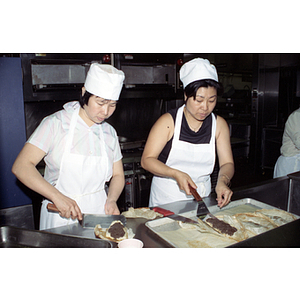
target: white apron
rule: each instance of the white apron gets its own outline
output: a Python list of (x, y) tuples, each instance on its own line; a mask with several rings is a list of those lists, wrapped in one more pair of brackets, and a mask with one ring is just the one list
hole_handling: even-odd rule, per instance
[[(180, 133), (183, 116), (183, 113), (185, 105), (184, 105), (178, 109), (176, 117), (173, 140), (172, 145), (166, 164), (168, 166), (186, 173), (190, 176), (197, 186), (198, 193), (203, 197), (208, 196), (211, 191), (211, 184), (210, 175), (213, 171), (215, 160), (215, 144), (216, 122), (216, 117), (212, 114), (212, 130), (211, 139), (209, 144), (194, 144), (182, 141), (179, 140)], [(165, 204), (172, 202), (184, 200), (189, 200), (193, 199), (193, 196), (187, 195), (182, 189), (181, 191), (175, 179), (171, 178), (154, 176), (152, 181), (149, 204), (150, 207)]]
[[(104, 141), (104, 136), (101, 125), (97, 126), (99, 127), (101, 142), (101, 152), (99, 156), (88, 156), (71, 153), (72, 143), (77, 120), (79, 117), (79, 112), (80, 106), (74, 112), (72, 116), (69, 131), (66, 138), (67, 138), (65, 149), (61, 161), (59, 176), (55, 186), (60, 192), (76, 201), (81, 210), (82, 213), (88, 213), (105, 214), (105, 210), (104, 207), (107, 197), (105, 190), (105, 183), (112, 177), (112, 168), (113, 162), (109, 162), (108, 156), (106, 152)], [(58, 213), (48, 211), (46, 207), (50, 201), (45, 199), (42, 203), (40, 221), (40, 230), (62, 226), (78, 222), (77, 218), (74, 220), (61, 217)]]
[(275, 165), (274, 170), (273, 178), (277, 178), (280, 177), (285, 176), (288, 174), (294, 173), (295, 172), (300, 171), (300, 154), (298, 154), (296, 155), (291, 157), (279, 156)]

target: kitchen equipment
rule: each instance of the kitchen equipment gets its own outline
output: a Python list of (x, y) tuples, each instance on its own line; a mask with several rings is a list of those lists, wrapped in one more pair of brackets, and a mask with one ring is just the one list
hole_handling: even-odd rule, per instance
[[(196, 189), (195, 189), (189, 185), (190, 189), (195, 201), (197, 201), (197, 211), (196, 216), (200, 218), (202, 218), (206, 216), (209, 216), (213, 218), (217, 218), (215, 216), (211, 214), (205, 203), (202, 198), (198, 193)], [(192, 219), (176, 214), (173, 212), (169, 210), (159, 207), (154, 207), (153, 210), (157, 212), (162, 214), (164, 217), (168, 217), (172, 219), (177, 221), (181, 221), (185, 223), (196, 224), (198, 224), (198, 222)]]
[(141, 148), (144, 145), (145, 141), (146, 140), (132, 140), (128, 138), (122, 136), (118, 136), (118, 138), (121, 150), (129, 150)]
[[(102, 228), (108, 228), (111, 224), (114, 220), (119, 220), (124, 224), (122, 225), (126, 226), (126, 220), (125, 216), (121, 215), (115, 215), (95, 214), (82, 214), (82, 220), (79, 221), (80, 225), (85, 228), (93, 228), (98, 224), (100, 224)], [(48, 211), (55, 212), (59, 212), (59, 211), (56, 206), (52, 203), (48, 203), (47, 207)]]
[[(187, 231), (181, 227), (178, 223), (168, 218), (160, 218), (145, 223), (145, 226), (172, 247), (182, 248), (205, 247), (228, 247), (237, 243), (236, 241), (230, 239), (226, 239), (221, 236), (215, 236), (208, 233), (201, 232), (195, 229), (188, 230), (189, 235), (187, 235)], [(252, 213), (260, 209), (278, 209), (278, 208), (264, 203), (251, 198), (243, 198), (243, 199), (232, 201), (225, 208), (221, 209), (216, 205), (210, 207), (210, 211), (215, 215), (234, 215), (238, 213)], [(297, 218), (300, 218), (296, 215)]]
[(213, 218), (217, 218), (215, 216), (211, 214), (205, 203), (202, 198), (198, 193), (196, 189), (195, 189), (189, 185), (190, 189), (191, 192), (194, 198), (198, 203), (197, 212), (197, 217), (201, 218), (202, 217), (208, 215)]
[(169, 210), (164, 209), (160, 207), (155, 207), (154, 206), (153, 211), (157, 212), (161, 214), (165, 217), (168, 217), (174, 220), (183, 222), (185, 223), (198, 224), (198, 222), (189, 218), (187, 218), (183, 216), (178, 215), (173, 212)]
[(87, 238), (61, 234), (52, 233), (44, 231), (32, 230), (19, 228), (11, 226), (4, 226), (0, 228), (0, 248), (112, 248), (113, 244), (109, 241), (98, 239)]
[(78, 99), (81, 89), (85, 81), (86, 73), (90, 64), (94, 61), (101, 63), (107, 54), (103, 53), (56, 53), (38, 54), (22, 53), (20, 55), (22, 63), (23, 75), (24, 102), (36, 102), (51, 101), (52, 103), (55, 101), (73, 101), (74, 99)]

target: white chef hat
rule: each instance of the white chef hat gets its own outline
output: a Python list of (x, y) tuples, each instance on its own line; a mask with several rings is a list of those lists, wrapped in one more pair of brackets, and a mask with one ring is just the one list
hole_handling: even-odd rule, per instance
[(216, 69), (214, 65), (210, 64), (209, 60), (200, 58), (196, 58), (186, 63), (181, 67), (180, 72), (180, 80), (182, 81), (184, 89), (189, 83), (199, 80), (206, 79), (210, 79), (214, 80), (218, 82), (218, 77)]
[(92, 94), (105, 99), (112, 100), (118, 100), (120, 95), (125, 77), (124, 73), (111, 65), (101, 64), (97, 63), (93, 63), (90, 67), (89, 71), (88, 71), (84, 86), (87, 91)]

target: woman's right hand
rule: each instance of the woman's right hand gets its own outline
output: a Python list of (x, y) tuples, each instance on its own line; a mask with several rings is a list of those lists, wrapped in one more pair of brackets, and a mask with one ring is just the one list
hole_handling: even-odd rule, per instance
[(55, 200), (53, 200), (53, 202), (56, 206), (59, 211), (59, 215), (64, 218), (72, 218), (73, 220), (77, 218), (78, 220), (82, 220), (82, 214), (80, 209), (76, 201), (68, 197), (61, 194), (59, 198)]
[(184, 191), (187, 195), (191, 195), (191, 193), (189, 185), (194, 188), (197, 189), (197, 185), (196, 185), (188, 174), (181, 171), (177, 170), (174, 169), (174, 175), (173, 177), (176, 181), (180, 189)]

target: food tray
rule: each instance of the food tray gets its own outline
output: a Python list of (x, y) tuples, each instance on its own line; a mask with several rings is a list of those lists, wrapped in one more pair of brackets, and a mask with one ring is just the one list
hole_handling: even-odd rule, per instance
[[(167, 217), (146, 222), (145, 226), (146, 225), (151, 231), (173, 247), (194, 247), (191, 243), (191, 239), (194, 233), (195, 240), (200, 239), (205, 236), (205, 238), (209, 238), (209, 234), (202, 233), (196, 230), (195, 229), (193, 233), (190, 229), (188, 240), (185, 236), (186, 231), (180, 230), (182, 229), (179, 224), (174, 220)], [(279, 209), (275, 207), (256, 200), (251, 198), (243, 198), (245, 199), (236, 200), (231, 202), (224, 208), (220, 209), (217, 205), (209, 207), (210, 212), (216, 216), (225, 214), (229, 215), (233, 215), (239, 213), (250, 213), (260, 209)], [(237, 243), (236, 241), (228, 241), (228, 239), (223, 239), (223, 241), (221, 236), (219, 243), (217, 247), (226, 247), (231, 245)], [(187, 212), (180, 215), (182, 215), (196, 220), (195, 211), (192, 212)], [(300, 218), (297, 215), (296, 218)]]
[(10, 226), (4, 226), (0, 228), (0, 248), (66, 248), (112, 248), (112, 243), (108, 241), (98, 239), (94, 239), (71, 236), (59, 234), (52, 233), (43, 231), (33, 230), (24, 229)]

